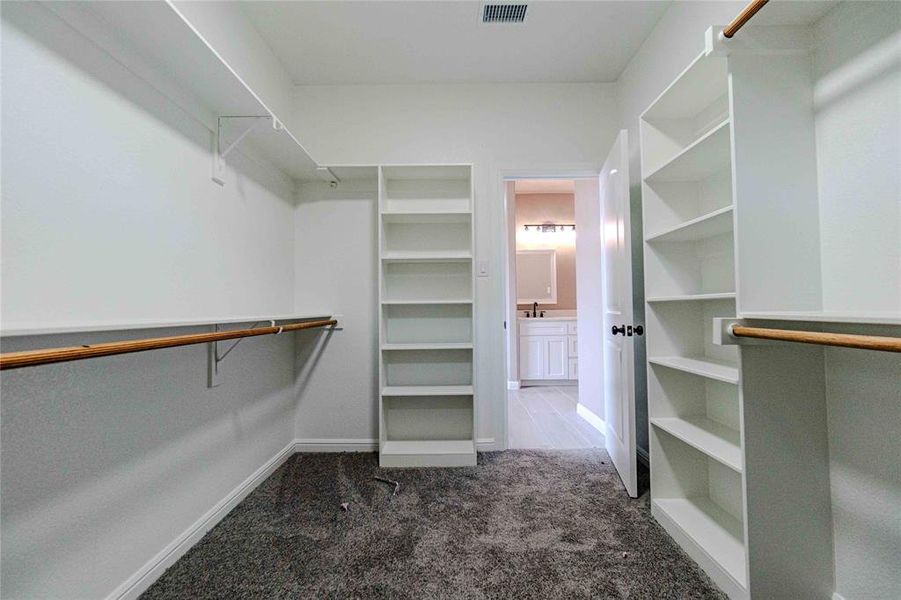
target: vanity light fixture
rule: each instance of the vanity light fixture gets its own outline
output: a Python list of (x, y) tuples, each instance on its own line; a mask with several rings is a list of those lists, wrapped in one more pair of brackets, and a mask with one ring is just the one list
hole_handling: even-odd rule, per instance
[(525, 231), (535, 231), (545, 233), (559, 233), (571, 231), (574, 232), (576, 227), (575, 224), (566, 224), (547, 223), (543, 224), (527, 224), (523, 227)]

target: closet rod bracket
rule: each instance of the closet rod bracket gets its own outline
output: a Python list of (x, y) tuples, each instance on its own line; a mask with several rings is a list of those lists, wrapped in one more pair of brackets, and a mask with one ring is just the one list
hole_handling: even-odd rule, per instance
[(735, 326), (745, 326), (749, 324), (746, 320), (732, 317), (722, 318), (723, 317), (713, 318), (713, 342), (715, 345), (730, 346), (770, 346), (776, 344), (777, 342), (759, 339), (742, 337), (737, 337), (732, 334), (732, 328)]
[[(216, 341), (207, 343), (208, 351), (208, 388), (218, 387), (222, 383), (221, 366), (226, 357), (237, 347), (244, 338), (238, 338), (230, 343), (230, 344), (224, 351), (220, 352), (219, 341)], [(276, 336), (282, 334), (284, 325), (276, 325), (276, 319), (272, 319), (265, 321), (257, 321), (249, 329), (256, 329), (264, 323), (263, 327), (277, 330), (273, 332)], [(332, 318), (338, 322), (326, 328), (329, 332), (342, 330), (342, 315), (333, 315)], [(215, 334), (221, 331), (219, 324), (213, 325)]]
[[(212, 180), (221, 186), (225, 186), (224, 173), (227, 156), (240, 145), (243, 140), (263, 121), (271, 121), (274, 130), (278, 131), (283, 128), (282, 124), (271, 115), (225, 115), (217, 117), (217, 121), (215, 134), (213, 156)], [(246, 124), (236, 138), (223, 148), (223, 137), (222, 132), (223, 124), (232, 121), (242, 122)]]

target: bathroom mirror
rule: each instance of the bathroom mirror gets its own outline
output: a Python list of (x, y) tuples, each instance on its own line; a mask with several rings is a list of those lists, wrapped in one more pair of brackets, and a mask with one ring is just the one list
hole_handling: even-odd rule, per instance
[(556, 249), (535, 249), (533, 250), (519, 250), (516, 254), (517, 304), (529, 304), (536, 302), (543, 304), (557, 304)]

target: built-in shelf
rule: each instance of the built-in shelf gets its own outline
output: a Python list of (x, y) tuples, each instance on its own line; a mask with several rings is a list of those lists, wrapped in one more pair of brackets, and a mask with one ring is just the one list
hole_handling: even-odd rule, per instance
[(725, 93), (728, 79), (726, 60), (721, 57), (703, 53), (696, 58), (655, 100), (642, 116), (644, 120), (660, 120), (669, 121), (679, 119), (694, 118), (718, 98)]
[(901, 309), (896, 312), (869, 312), (865, 311), (857, 312), (800, 311), (782, 312), (741, 312), (739, 318), (767, 320), (779, 320), (809, 322), (823, 322), (832, 323), (901, 325)]
[(718, 506), (708, 498), (699, 497), (695, 498), (662, 498), (653, 500), (652, 505), (661, 516), (677, 527), (706, 553), (710, 559), (719, 564), (740, 587), (746, 587), (745, 563), (745, 550), (741, 522)]
[(700, 181), (723, 169), (728, 168), (730, 164), (730, 123), (728, 118), (698, 139), (650, 174), (644, 178), (646, 182), (677, 182)]
[(682, 295), (656, 296), (647, 298), (646, 301), (650, 303), (663, 302), (700, 301), (718, 300), (727, 299), (734, 299), (737, 295), (733, 292), (723, 292), (721, 293), (713, 293), (691, 294)]
[(733, 229), (733, 206), (727, 206), (652, 235), (646, 238), (646, 242), (676, 242), (695, 241), (727, 233)]
[(416, 350), (465, 350), (474, 348), (472, 342), (424, 342), (422, 343), (386, 343), (382, 345), (381, 349), (387, 351)]
[(387, 305), (420, 305), (427, 304), (431, 305), (446, 304), (472, 304), (473, 300), (470, 298), (461, 298), (457, 299), (449, 298), (438, 298), (434, 299), (412, 299), (406, 300), (400, 299), (386, 300), (382, 300), (380, 304)]
[(468, 251), (384, 251), (381, 257), (383, 261), (394, 262), (468, 262), (472, 260), (472, 254)]
[(650, 420), (653, 425), (699, 450), (712, 458), (736, 471), (741, 473), (743, 463), (739, 432), (722, 424), (702, 416), (693, 416), (689, 417), (657, 417)]
[(473, 386), (469, 385), (448, 385), (444, 386), (387, 386), (382, 389), (382, 396), (464, 396), (473, 394)]
[(398, 441), (390, 440), (385, 442), (380, 451), (385, 454), (467, 454), (474, 452), (474, 444), (472, 440), (430, 440)]
[(705, 358), (673, 356), (666, 356), (662, 357), (649, 357), (648, 362), (670, 368), (733, 384), (739, 384), (739, 370), (737, 366)]
[[(87, 2), (83, 3), (50, 3), (46, 5), (74, 28), (87, 36), (97, 45), (177, 105), (196, 115), (196, 105), (200, 103), (210, 116), (206, 125), (213, 127), (218, 116), (268, 116), (267, 123), (261, 123), (241, 142), (251, 144), (265, 158), (295, 180), (315, 180), (317, 165), (295, 136), (281, 123), (277, 130), (273, 126), (277, 116), (208, 43), (201, 36), (171, 2)], [(158, 82), (155, 73), (166, 73), (178, 86), (178, 91), (172, 91), (170, 82)]]

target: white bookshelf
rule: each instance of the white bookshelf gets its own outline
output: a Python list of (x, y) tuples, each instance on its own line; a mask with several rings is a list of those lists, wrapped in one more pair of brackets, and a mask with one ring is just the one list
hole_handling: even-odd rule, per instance
[(473, 385), (474, 309), (472, 189), (471, 167), (458, 165), (394, 166), (380, 168), (379, 225), (380, 346), (379, 355), (380, 389), (380, 465), (389, 467), (466, 466), (476, 465), (475, 436), (475, 393)]
[(643, 113), (640, 123), (643, 195), (647, 341), (652, 513), (674, 538), (731, 598), (747, 598), (746, 556), (743, 485), (744, 457), (741, 428), (741, 369), (737, 349), (713, 344), (713, 318), (736, 315), (735, 214), (732, 187), (731, 123), (727, 62), (721, 57), (702, 55)]

